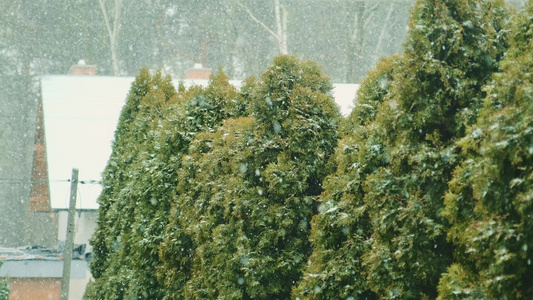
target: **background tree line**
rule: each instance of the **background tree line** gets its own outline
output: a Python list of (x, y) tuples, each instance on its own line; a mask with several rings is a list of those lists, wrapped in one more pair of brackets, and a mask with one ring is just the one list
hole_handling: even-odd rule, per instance
[[(221, 65), (231, 79), (243, 79), (252, 75), (259, 76), (261, 72), (276, 55), (287, 52), (305, 59), (313, 59), (320, 62), (335, 82), (357, 82), (373, 62), (373, 55), (387, 55), (398, 50), (405, 35), (407, 12), (413, 0), (403, 2), (338, 0), (331, 1), (269, 0), (204, 0), (200, 1), (178, 0), (52, 0), (48, 1), (4, 0), (0, 4), (0, 138), (3, 142), (0, 146), (0, 199), (0, 209), (9, 210), (11, 214), (0, 214), (0, 223), (7, 227), (1, 241), (7, 245), (26, 245), (33, 238), (28, 226), (31, 222), (16, 222), (10, 221), (28, 219), (24, 213), (32, 180), (31, 170), (39, 93), (39, 80), (42, 75), (67, 73), (70, 67), (81, 59), (97, 66), (99, 75), (135, 76), (141, 67), (146, 66), (153, 70), (157, 69), (178, 78), (197, 61), (216, 70)], [(359, 59), (357, 73), (348, 65)], [(377, 33), (382, 33), (381, 46), (377, 47)], [(396, 9), (388, 14), (391, 4)], [(365, 16), (357, 11), (364, 8)]]
[(230, 78), (243, 79), (252, 75), (258, 75), (275, 55), (287, 53), (314, 60), (323, 66), (334, 82), (358, 82), (366, 72), (379, 58), (398, 51), (405, 36), (408, 11), (414, 0), (378, 1), (348, 0), (323, 1), (271, 0), (267, 1), (247, 0), (170, 1), (166, 0), (107, 0), (91, 1), (85, 0), (40, 2), (21, 0), (11, 0), (2, 2), (2, 27), (0, 31), (4, 74), (20, 73), (24, 75), (59, 74), (66, 73), (70, 66), (82, 58), (91, 64), (97, 64), (99, 75), (134, 75), (143, 66), (161, 70), (178, 77), (196, 61), (210, 67), (223, 67)]
[(529, 1), (518, 14), (501, 0), (418, 0), (412, 11), (407, 39), (402, 53), (382, 60), (363, 80), (356, 107), (347, 119), (340, 116), (331, 96), (331, 82), (316, 63), (279, 55), (259, 79), (248, 78), (239, 91), (230, 85), (223, 71), (212, 77), (208, 87), (174, 88), (169, 77), (143, 69), (134, 82), (120, 118), (109, 163), (104, 173), (97, 230), (92, 240), (95, 253), (91, 266), (95, 281), (90, 284), (85, 297), (92, 299), (153, 298), (176, 299), (289, 299), (395, 299), (530, 298), (533, 294), (531, 287), (532, 217), (533, 116), (531, 70), (533, 66), (533, 1)]

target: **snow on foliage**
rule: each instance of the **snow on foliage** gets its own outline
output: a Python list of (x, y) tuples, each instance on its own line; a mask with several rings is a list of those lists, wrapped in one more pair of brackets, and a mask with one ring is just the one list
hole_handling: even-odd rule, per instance
[(92, 239), (94, 258), (90, 265), (94, 277), (85, 296), (89, 299), (143, 298), (148, 299), (387, 299), (531, 298), (532, 212), (531, 208), (533, 137), (531, 90), (533, 1), (509, 24), (509, 11), (501, 0), (418, 0), (412, 12), (405, 52), (381, 61), (362, 83), (358, 93), (358, 103), (350, 115), (343, 120), (331, 96), (331, 83), (315, 63), (290, 56), (278, 56), (260, 79), (248, 78), (239, 92), (230, 85), (222, 71), (211, 79), (208, 88), (172, 89), (169, 79), (143, 69), (133, 84), (118, 125), (112, 154), (104, 174), (97, 229)]
[(533, 198), (532, 187), (533, 157), (530, 149), (533, 142), (532, 72), (533, 68), (533, 2), (529, 1), (521, 13), (513, 18), (509, 50), (501, 65), (502, 72), (493, 74), (493, 81), (487, 88), (487, 95), (477, 123), (467, 129), (468, 134), (458, 142), (462, 152), (468, 158), (455, 171), (446, 197), (444, 214), (452, 224), (448, 237), (456, 247), (455, 256), (457, 260), (444, 275), (439, 284), (439, 294), (442, 299), (471, 297), (492, 299), (513, 298), (532, 298), (533, 289), (530, 283), (533, 273), (530, 246), (533, 242), (532, 219)]

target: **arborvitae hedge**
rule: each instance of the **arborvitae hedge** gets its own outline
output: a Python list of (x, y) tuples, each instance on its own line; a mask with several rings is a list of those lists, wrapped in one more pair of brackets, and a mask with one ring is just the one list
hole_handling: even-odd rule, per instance
[[(153, 222), (156, 227), (164, 221), (164, 230), (158, 232), (159, 236), (158, 252), (159, 258), (156, 275), (159, 281), (165, 288), (164, 298), (177, 299), (183, 298), (183, 288), (185, 283), (190, 277), (190, 266), (191, 256), (194, 250), (190, 235), (184, 233), (183, 228), (178, 219), (180, 214), (178, 198), (181, 197), (182, 190), (180, 187), (187, 184), (192, 179), (179, 176), (184, 170), (188, 168), (183, 157), (189, 153), (191, 144), (198, 134), (215, 132), (224, 119), (241, 116), (245, 113), (247, 106), (247, 100), (228, 83), (227, 76), (221, 70), (217, 75), (211, 78), (209, 86), (204, 90), (195, 91), (189, 100), (182, 102), (181, 106), (173, 107), (175, 114), (181, 114), (183, 118), (171, 119), (162, 125), (164, 129), (162, 135), (161, 148), (164, 153), (170, 153), (171, 160), (177, 165), (172, 175), (176, 183), (167, 194), (172, 195), (172, 199), (158, 210), (160, 222)], [(252, 83), (243, 84), (242, 91), (247, 91)]]
[(289, 56), (280, 56), (275, 59), (273, 64), (263, 75), (257, 91), (252, 97), (251, 106), (251, 116), (255, 118), (252, 132), (254, 137), (250, 144), (245, 175), (248, 180), (242, 187), (245, 194), (234, 210), (240, 214), (244, 222), (240, 224), (241, 234), (237, 237), (242, 247), (239, 252), (233, 254), (233, 259), (242, 261), (244, 298), (289, 299), (292, 286), (301, 278), (302, 270), (311, 251), (308, 240), (310, 228), (308, 224), (313, 214), (314, 199), (322, 192), (321, 183), (327, 173), (326, 162), (337, 144), (337, 133), (340, 115), (332, 97), (328, 94), (332, 87), (329, 80), (315, 63), (308, 61), (301, 61)]
[(217, 132), (199, 134), (191, 145), (189, 154), (183, 158), (183, 167), (179, 173), (178, 197), (175, 202), (167, 232), (167, 237), (161, 248), (161, 256), (165, 263), (159, 271), (168, 278), (169, 298), (211, 299), (288, 298), (293, 284), (301, 277), (301, 271), (310, 252), (308, 223), (313, 213), (313, 201), (321, 190), (321, 182), (325, 173), (325, 163), (336, 145), (338, 124), (340, 116), (332, 98), (327, 93), (331, 88), (328, 78), (321, 73), (317, 65), (308, 61), (302, 62), (291, 56), (282, 56), (275, 59), (274, 64), (263, 75), (260, 81), (242, 89), (251, 100), (249, 112), (252, 117), (226, 120)]
[(132, 250), (132, 243), (133, 225), (135, 221), (135, 210), (138, 203), (144, 201), (144, 190), (134, 182), (138, 177), (143, 152), (150, 143), (151, 128), (153, 120), (162, 117), (160, 107), (176, 93), (169, 77), (164, 78), (158, 73), (152, 77), (147, 69), (143, 69), (134, 81), (119, 120), (115, 137), (112, 154), (104, 171), (102, 180), (103, 190), (98, 200), (99, 204), (99, 212), (96, 231), (91, 240), (94, 248), (94, 257), (90, 264), (95, 281), (88, 286), (86, 297), (97, 299), (120, 299), (132, 294), (130, 284), (134, 267), (139, 262), (134, 259), (135, 249)]
[(161, 288), (155, 277), (155, 266), (157, 262), (157, 249), (158, 239), (166, 222), (158, 227), (150, 226), (158, 219), (154, 217), (154, 211), (158, 206), (162, 206), (169, 201), (170, 187), (173, 183), (172, 165), (167, 163), (166, 158), (160, 154), (155, 142), (159, 137), (159, 128), (162, 120), (166, 118), (165, 108), (176, 95), (170, 77), (160, 81), (160, 75), (156, 73), (153, 90), (144, 97), (139, 104), (139, 111), (133, 123), (133, 128), (137, 128), (135, 138), (138, 153), (136, 159), (129, 164), (133, 168), (128, 184), (117, 198), (127, 204), (116, 211), (122, 221), (126, 221), (128, 225), (121, 230), (122, 236), (120, 243), (119, 257), (116, 261), (117, 266), (127, 274), (127, 287), (123, 290), (125, 298), (160, 298), (162, 294)]
[(439, 298), (444, 299), (529, 299), (533, 297), (533, 166), (533, 1), (529, 1), (519, 16), (515, 18), (512, 30), (511, 46), (501, 66), (502, 72), (494, 74), (493, 81), (487, 88), (487, 97), (477, 123), (469, 128), (467, 136), (458, 143), (466, 160), (456, 169), (445, 199), (446, 209), (444, 213), (452, 224), (448, 238), (454, 243), (456, 260), (439, 283)]
[(191, 257), (181, 257), (182, 261), (190, 261), (191, 269), (186, 286), (179, 296), (189, 299), (214, 299), (218, 297), (243, 298), (243, 289), (239, 282), (243, 277), (240, 260), (233, 257), (238, 250), (236, 245), (243, 241), (239, 237), (239, 229), (242, 218), (234, 209), (245, 195), (243, 186), (245, 181), (246, 158), (250, 156), (246, 151), (249, 143), (253, 138), (251, 127), (254, 120), (250, 118), (226, 119), (221, 128), (214, 133), (200, 133), (190, 146), (189, 153), (183, 160), (183, 167), (179, 174), (180, 182), (178, 189), (180, 195), (176, 202), (176, 211), (180, 210), (180, 215), (173, 214), (171, 218), (170, 233), (173, 233), (177, 217), (186, 234), (191, 239), (193, 247), (189, 249)]
[(451, 262), (453, 249), (446, 241), (447, 221), (439, 214), (444, 207), (443, 198), (454, 167), (457, 163), (454, 141), (464, 135), (466, 126), (475, 122), (484, 94), (482, 87), (497, 68), (506, 46), (502, 29), (506, 21), (506, 11), (503, 1), (441, 0), (419, 0), (413, 8), (408, 39), (403, 56), (403, 63), (394, 71), (394, 80), (391, 85), (392, 100), (378, 112), (375, 123), (376, 129), (386, 131), (385, 140), (377, 141), (375, 146), (387, 160), (387, 164), (368, 176), (364, 184), (364, 199), (372, 225), (371, 250), (363, 256), (369, 286), (379, 297), (408, 299), (433, 298), (437, 296), (436, 287), (441, 274)]
[[(259, 80), (248, 79), (238, 92), (221, 72), (212, 78), (209, 87), (174, 90), (169, 79), (142, 70), (132, 86), (115, 135), (112, 154), (103, 175), (97, 229), (93, 237), (94, 255), (91, 267), (95, 281), (90, 284), (85, 297), (92, 299), (144, 298), (149, 299), (295, 299), (454, 298), (529, 298), (533, 297), (531, 257), (533, 237), (532, 199), (533, 119), (531, 72), (533, 65), (533, 5), (531, 0), (509, 28), (506, 8), (501, 0), (419, 0), (413, 10), (405, 53), (382, 61), (361, 85), (356, 108), (343, 123), (330, 95), (331, 83), (316, 64), (289, 56), (279, 56)], [(507, 47), (507, 33), (511, 32), (510, 48), (500, 66)]]
[(387, 91), (392, 80), (392, 72), (400, 61), (395, 57), (381, 61), (376, 70), (369, 73), (358, 91), (357, 105), (342, 126), (343, 136), (339, 143), (331, 160), (331, 164), (336, 168), (336, 172), (325, 179), (324, 190), (319, 199), (318, 214), (313, 217), (310, 240), (313, 246), (313, 253), (305, 270), (304, 277), (292, 294), (295, 298), (308, 299), (327, 299), (355, 297), (361, 299), (371, 299), (377, 296), (369, 290), (361, 259), (362, 255), (370, 250), (368, 240), (371, 233), (370, 221), (363, 201), (362, 184), (367, 176), (383, 164), (384, 159), (373, 145), (373, 139), (381, 139), (378, 132), (373, 131), (373, 123), (379, 106), (388, 96)]
[(142, 69), (133, 83), (120, 116), (112, 148), (112, 154), (104, 171), (101, 182), (103, 190), (98, 200), (99, 207), (98, 212), (97, 227), (91, 239), (91, 243), (93, 247), (93, 258), (90, 264), (92, 276), (96, 279), (100, 278), (107, 268), (108, 260), (112, 243), (112, 237), (110, 230), (112, 225), (109, 220), (110, 216), (107, 215), (115, 197), (120, 191), (125, 182), (127, 177), (124, 170), (119, 164), (127, 157), (123, 156), (129, 154), (128, 147), (133, 146), (127, 144), (127, 138), (121, 138), (127, 136), (130, 130), (129, 127), (138, 112), (138, 105), (140, 101), (149, 91), (148, 83), (152, 81), (148, 69)]
[(118, 124), (112, 155), (103, 177), (104, 189), (100, 198), (99, 218), (96, 233), (91, 241), (95, 247), (95, 259), (90, 263), (96, 279), (88, 289), (86, 296), (93, 299), (126, 298), (143, 298), (147, 299), (160, 298), (165, 295), (162, 283), (156, 278), (156, 267), (160, 264), (158, 250), (159, 244), (162, 240), (177, 182), (176, 172), (181, 166), (181, 156), (188, 151), (188, 146), (198, 131), (214, 131), (221, 121), (235, 113), (245, 109), (234, 87), (227, 82), (227, 77), (221, 72), (212, 78), (208, 88), (195, 87), (176, 93), (169, 77), (163, 79), (159, 73), (152, 77), (147, 70), (142, 70), (133, 84)]

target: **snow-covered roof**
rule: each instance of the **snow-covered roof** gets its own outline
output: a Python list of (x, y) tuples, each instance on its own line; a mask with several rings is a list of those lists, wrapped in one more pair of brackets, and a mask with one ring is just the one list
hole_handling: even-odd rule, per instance
[[(98, 207), (96, 200), (101, 191), (98, 181), (111, 153), (111, 145), (121, 110), (134, 78), (130, 77), (51, 75), (41, 77), (41, 93), (43, 104), (43, 110), (51, 206), (55, 209), (68, 208), (70, 184), (67, 180), (71, 177), (72, 168), (79, 168), (79, 181), (85, 183), (78, 185), (78, 201), (76, 207), (80, 209), (94, 209)], [(353, 107), (353, 101), (358, 85), (354, 84), (334, 84), (333, 95), (343, 114), (347, 115)], [(195, 84), (204, 86), (208, 84), (208, 80), (184, 80), (185, 87)], [(231, 85), (240, 86), (241, 81), (230, 81)], [(176, 81), (175, 86), (180, 82)]]
[(334, 84), (332, 93), (336, 103), (340, 108), (341, 112), (343, 116), (347, 116), (351, 112), (355, 105), (354, 100), (356, 96), (357, 91), (359, 87), (359, 84)]
[[(0, 278), (4, 277), (17, 278), (61, 278), (63, 270), (63, 254), (57, 249), (46, 248), (38, 246), (30, 246), (14, 248), (0, 247), (0, 260), (4, 262), (0, 267)], [(88, 269), (87, 261), (81, 259), (82, 257), (75, 250), (72, 254), (76, 257), (72, 260), (71, 267), (71, 279), (78, 279), (86, 278), (86, 274)]]

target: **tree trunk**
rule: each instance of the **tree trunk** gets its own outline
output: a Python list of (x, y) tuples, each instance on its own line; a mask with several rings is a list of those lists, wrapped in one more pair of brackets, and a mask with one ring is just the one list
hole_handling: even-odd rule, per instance
[(244, 9), (247, 14), (259, 25), (264, 28), (267, 32), (275, 38), (278, 44), (280, 54), (288, 54), (288, 40), (287, 33), (288, 13), (287, 9), (280, 3), (280, 0), (274, 0), (274, 9), (276, 25), (276, 31), (274, 31), (268, 26), (256, 17), (246, 5), (239, 1), (235, 2)]
[(390, 28), (388, 25), (391, 17), (394, 10), (394, 2), (389, 3), (389, 7), (385, 21), (383, 23), (380, 35), (375, 50), (373, 54), (373, 59), (375, 63), (378, 60), (380, 56), (383, 52), (381, 48), (382, 48), (382, 44), (384, 37), (389, 30), (386, 30)]
[(348, 54), (348, 65), (350, 66), (347, 71), (346, 78), (346, 82), (358, 82), (360, 75), (361, 64), (364, 36), (364, 15), (366, 7), (366, 1), (357, 1), (355, 5), (355, 13), (353, 19), (353, 25), (349, 39), (350, 48), (351, 50)]
[(274, 0), (275, 8), (275, 13), (277, 32), (276, 38), (278, 42), (280, 54), (288, 54), (287, 35), (287, 26), (288, 12), (284, 6), (280, 4), (280, 0)]
[(122, 0), (114, 0), (114, 16), (112, 21), (110, 18), (107, 9), (105, 5), (104, 0), (99, 0), (100, 8), (101, 8), (104, 20), (108, 33), (110, 44), (110, 50), (111, 54), (112, 62), (113, 75), (118, 76), (120, 72), (118, 53), (118, 40), (120, 24), (120, 20), (122, 7)]

